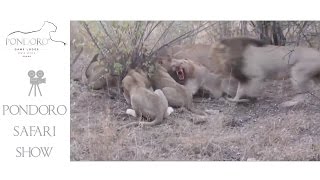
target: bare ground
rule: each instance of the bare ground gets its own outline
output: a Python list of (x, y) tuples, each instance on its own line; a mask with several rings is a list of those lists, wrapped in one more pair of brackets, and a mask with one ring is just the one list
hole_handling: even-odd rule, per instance
[(253, 103), (239, 104), (234, 104), (222, 99), (218, 100), (201, 98), (195, 100), (196, 109), (211, 110), (211, 114), (204, 118), (199, 117), (182, 108), (178, 109), (160, 125), (153, 127), (134, 127), (117, 131), (117, 128), (130, 122), (136, 121), (136, 119), (125, 114), (125, 110), (130, 107), (121, 95), (112, 99), (103, 91), (93, 91), (76, 81), (71, 81), (71, 161), (96, 160), (191, 160), (237, 161), (258, 160), (266, 161), (273, 160), (320, 160), (320, 98), (320, 87), (314, 86), (313, 95), (309, 94), (305, 103), (291, 108), (281, 108), (280, 103), (290, 99), (294, 93), (288, 80), (267, 82), (262, 97)]

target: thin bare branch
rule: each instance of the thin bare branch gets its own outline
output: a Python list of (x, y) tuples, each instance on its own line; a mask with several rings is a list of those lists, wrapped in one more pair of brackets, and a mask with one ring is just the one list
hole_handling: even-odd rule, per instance
[(71, 64), (71, 66), (73, 66), (79, 58), (83, 51), (83, 47), (82, 46), (79, 52), (74, 59)]
[(151, 28), (151, 29), (146, 36), (144, 40), (145, 42), (151, 34), (155, 29), (157, 27), (163, 22), (161, 21), (159, 21), (155, 26)]
[(197, 28), (192, 30), (191, 30), (175, 38), (167, 43), (163, 44), (161, 47), (154, 51), (150, 53), (149, 57), (151, 57), (157, 52), (166, 46), (167, 46), (174, 43), (174, 42), (185, 39), (189, 37), (193, 36), (197, 34), (214, 25), (215, 25), (215, 23), (202, 29), (201, 28), (209, 23), (207, 22), (202, 24)]
[(164, 31), (160, 36), (152, 48), (150, 52), (152, 53), (154, 49), (159, 42), (165, 35), (166, 34), (167, 34), (169, 30), (174, 23), (174, 21), (172, 21), (167, 27)]
[(103, 21), (99, 21), (100, 24), (104, 32), (111, 41), (112, 42), (112, 46), (116, 48), (118, 53), (119, 51), (120, 53), (120, 51), (118, 47), (112, 37), (108, 32), (103, 23), (101, 22)]
[(89, 27), (87, 23), (84, 21), (83, 20), (82, 24), (85, 29), (90, 37), (95, 46), (96, 46), (105, 58), (106, 58), (106, 56), (98, 44), (97, 40), (96, 39), (91, 32)]

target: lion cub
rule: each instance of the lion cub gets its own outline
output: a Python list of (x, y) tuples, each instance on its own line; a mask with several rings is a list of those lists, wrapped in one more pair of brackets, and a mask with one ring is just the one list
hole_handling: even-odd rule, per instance
[(143, 126), (151, 126), (160, 124), (164, 118), (169, 116), (173, 111), (172, 107), (168, 107), (168, 102), (163, 92), (159, 89), (154, 92), (150, 88), (150, 83), (148, 79), (146, 74), (140, 70), (130, 70), (126, 76), (122, 81), (122, 83), (124, 90), (124, 95), (128, 103), (130, 103), (133, 109), (128, 109), (126, 113), (130, 115), (137, 116), (141, 119), (143, 116), (154, 120), (150, 122), (135, 122), (127, 124), (125, 127), (127, 127), (141, 124)]

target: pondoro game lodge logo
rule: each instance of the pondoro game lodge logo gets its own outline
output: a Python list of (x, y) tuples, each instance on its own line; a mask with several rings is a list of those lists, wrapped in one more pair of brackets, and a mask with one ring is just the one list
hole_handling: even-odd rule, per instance
[(6, 46), (9, 47), (13, 48), (14, 51), (19, 55), (26, 58), (31, 57), (37, 53), (40, 50), (45, 48), (45, 46), (51, 43), (57, 43), (61, 44), (66, 45), (66, 43), (62, 41), (54, 40), (51, 35), (57, 31), (57, 27), (54, 23), (47, 21), (45, 21), (41, 27), (42, 28), (40, 28), (36, 30), (26, 32), (22, 31), (16, 31), (12, 32), (7, 36), (6, 41)]

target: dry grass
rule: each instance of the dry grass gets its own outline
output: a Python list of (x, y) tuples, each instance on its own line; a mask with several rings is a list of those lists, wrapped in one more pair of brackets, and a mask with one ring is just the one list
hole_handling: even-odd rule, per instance
[[(279, 103), (289, 99), (292, 93), (289, 81), (268, 82), (263, 97), (255, 103), (245, 104), (233, 104), (223, 100), (199, 99), (202, 101), (195, 104), (198, 109), (216, 110), (200, 123), (199, 118), (184, 109), (176, 109), (174, 113), (160, 125), (153, 127), (134, 127), (117, 131), (116, 128), (136, 120), (124, 113), (129, 106), (121, 95), (112, 100), (102, 91), (90, 91), (85, 86), (73, 81), (71, 87), (71, 159), (76, 161), (83, 160), (190, 160), (244, 161), (248, 160), (320, 160), (320, 104), (319, 100), (310, 95), (305, 104), (287, 109), (280, 108)], [(320, 89), (319, 87), (312, 92), (320, 98)]]

